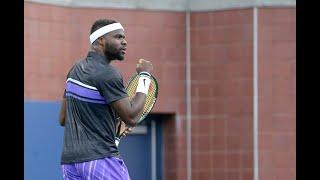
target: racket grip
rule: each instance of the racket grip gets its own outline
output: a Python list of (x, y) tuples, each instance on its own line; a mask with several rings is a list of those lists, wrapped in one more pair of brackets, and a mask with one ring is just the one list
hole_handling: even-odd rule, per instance
[(118, 146), (120, 142), (120, 137), (115, 137), (115, 143), (117, 147), (118, 147)]

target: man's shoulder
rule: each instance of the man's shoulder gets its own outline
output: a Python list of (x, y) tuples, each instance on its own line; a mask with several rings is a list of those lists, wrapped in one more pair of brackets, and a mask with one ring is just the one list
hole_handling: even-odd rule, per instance
[(78, 66), (82, 63), (83, 59), (79, 59), (75, 61), (74, 64), (73, 64), (68, 72), (68, 75), (67, 75), (69, 78), (70, 74), (74, 73)]
[(94, 76), (94, 78), (98, 80), (102, 80), (106, 81), (107, 80), (116, 79), (120, 78), (121, 80), (122, 77), (119, 70), (118, 70), (112, 66), (111, 65), (107, 65), (109, 66), (106, 66), (102, 68), (101, 67), (96, 69), (97, 70)]

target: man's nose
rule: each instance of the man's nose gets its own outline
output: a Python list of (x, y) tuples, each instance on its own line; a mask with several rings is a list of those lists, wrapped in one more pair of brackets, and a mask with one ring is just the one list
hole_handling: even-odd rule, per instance
[(123, 45), (127, 45), (127, 42), (124, 38), (122, 42)]

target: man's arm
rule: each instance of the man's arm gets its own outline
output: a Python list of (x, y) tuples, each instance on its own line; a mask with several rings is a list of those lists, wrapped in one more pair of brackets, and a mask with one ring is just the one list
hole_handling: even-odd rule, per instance
[(127, 124), (131, 126), (135, 126), (143, 110), (146, 98), (146, 94), (139, 92), (130, 100), (129, 97), (121, 99), (112, 103), (112, 107), (116, 110), (121, 119)]
[[(124, 122), (130, 126), (135, 126), (141, 115), (142, 114), (146, 99), (146, 95), (149, 87), (149, 84), (147, 88), (144, 83), (144, 86), (138, 86), (140, 85), (137, 86), (142, 88), (141, 89), (137, 88), (137, 91), (134, 97), (130, 100), (130, 97), (124, 98), (114, 102), (110, 104), (117, 112), (120, 117)], [(145, 61), (147, 60), (140, 59), (138, 65), (137, 63), (136, 71), (139, 73), (143, 71), (146, 72), (151, 73), (153, 70), (153, 66), (150, 61)]]
[(59, 119), (60, 125), (63, 126), (65, 125), (65, 121), (66, 107), (66, 98), (63, 98), (62, 101), (60, 112)]

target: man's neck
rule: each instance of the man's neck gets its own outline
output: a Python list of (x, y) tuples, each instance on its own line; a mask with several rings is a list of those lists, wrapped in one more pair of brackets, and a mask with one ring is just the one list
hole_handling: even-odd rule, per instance
[(99, 48), (95, 48), (91, 47), (91, 51), (93, 51), (99, 54), (104, 57), (104, 58), (108, 64), (112, 61), (110, 60), (108, 60), (110, 59), (106, 57), (103, 51), (104, 50), (102, 50)]

